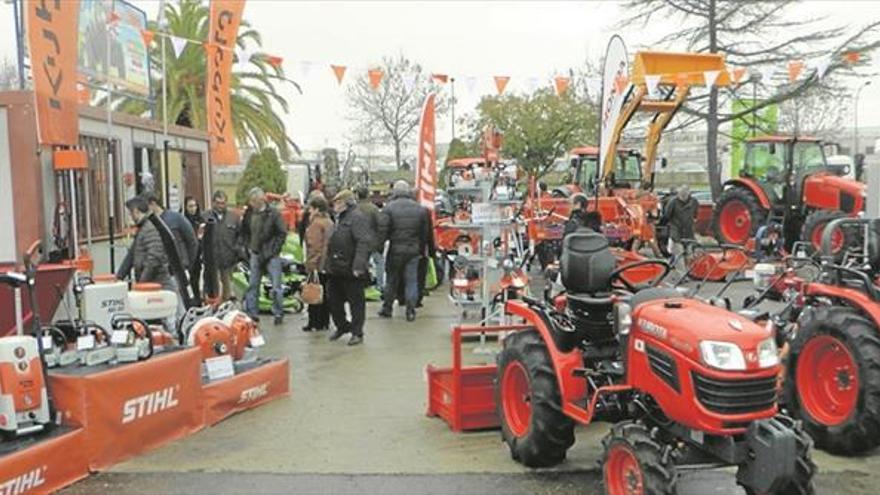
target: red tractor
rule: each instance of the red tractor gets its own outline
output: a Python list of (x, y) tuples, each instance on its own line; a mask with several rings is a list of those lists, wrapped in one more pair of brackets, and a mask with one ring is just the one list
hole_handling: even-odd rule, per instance
[(530, 467), (547, 467), (563, 461), (574, 440), (574, 425), (603, 421), (614, 423), (604, 442), (603, 469), (606, 494), (674, 494), (677, 466), (737, 466), (736, 481), (752, 494), (814, 494), (812, 479), (816, 469), (811, 459), (811, 440), (795, 421), (779, 413), (777, 405), (777, 376), (781, 370), (774, 336), (767, 328), (716, 305), (683, 296), (675, 289), (632, 286), (622, 274), (650, 264), (669, 272), (667, 261), (649, 260), (620, 267), (602, 234), (576, 233), (565, 237), (561, 265), (562, 280), (567, 292), (564, 311), (528, 298), (507, 302), (506, 313), (524, 319), (526, 327), (507, 336), (497, 360), (496, 401), (503, 437), (514, 459)]
[[(828, 222), (838, 218), (855, 216), (864, 209), (865, 185), (844, 175), (849, 171), (828, 165), (821, 141), (814, 138), (782, 136), (766, 136), (749, 139), (746, 144), (746, 154), (743, 167), (738, 177), (726, 182), (724, 191), (714, 207), (712, 224), (715, 236), (720, 243), (743, 245), (754, 236), (760, 226), (766, 223), (775, 222), (783, 226), (786, 248), (790, 248), (799, 239), (808, 242), (814, 249), (818, 249), (823, 229)], [(855, 242), (854, 232), (848, 230), (835, 232), (834, 248), (837, 253)]]
[[(820, 264), (813, 258), (789, 258), (789, 269), (768, 283), (766, 289), (756, 298), (749, 301), (746, 306), (754, 307), (766, 297), (788, 302), (772, 319), (779, 334), (778, 342), (787, 342), (788, 352), (784, 382), (783, 403), (790, 413), (803, 422), (804, 427), (820, 448), (839, 455), (853, 455), (870, 451), (880, 445), (880, 289), (877, 285), (880, 272), (880, 220), (840, 219), (830, 223), (823, 232), (822, 253), (825, 259)], [(833, 248), (834, 232), (845, 228), (861, 230), (867, 241), (865, 252), (859, 253), (856, 263), (836, 264)], [(814, 270), (797, 269), (797, 264), (812, 263)]]

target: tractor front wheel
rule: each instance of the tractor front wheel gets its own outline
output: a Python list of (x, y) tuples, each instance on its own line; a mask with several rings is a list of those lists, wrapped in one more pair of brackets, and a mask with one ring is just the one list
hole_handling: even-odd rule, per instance
[(667, 495), (675, 493), (677, 473), (671, 455), (664, 451), (665, 447), (651, 436), (650, 431), (641, 423), (630, 421), (614, 424), (610, 433), (603, 439), (604, 453), (602, 462), (605, 493), (609, 495)]
[[(805, 220), (802, 229), (801, 237), (802, 241), (807, 242), (813, 251), (821, 251), (821, 246), (822, 236), (826, 226), (832, 221), (842, 218), (846, 216), (843, 212), (827, 210), (818, 210), (809, 214)], [(831, 254), (837, 259), (842, 258), (847, 247), (857, 245), (858, 242), (855, 229), (839, 228), (832, 233), (831, 246), (832, 250)]]
[(784, 394), (791, 413), (803, 420), (805, 428), (818, 447), (835, 454), (848, 455), (863, 453), (880, 445), (880, 334), (874, 324), (849, 308), (837, 307), (816, 309), (801, 327), (792, 343)]
[(567, 450), (574, 444), (574, 421), (562, 413), (562, 400), (552, 362), (544, 342), (536, 331), (521, 331), (508, 336), (504, 341), (504, 347), (497, 359), (498, 373), (495, 390), (498, 416), (501, 420), (502, 438), (509, 448), (512, 458), (529, 467), (549, 467), (564, 461)]
[(715, 236), (719, 243), (728, 244), (744, 245), (748, 240), (754, 236), (759, 226), (764, 223), (767, 212), (762, 207), (753, 193), (741, 187), (731, 187), (723, 192), (714, 208), (712, 224)]

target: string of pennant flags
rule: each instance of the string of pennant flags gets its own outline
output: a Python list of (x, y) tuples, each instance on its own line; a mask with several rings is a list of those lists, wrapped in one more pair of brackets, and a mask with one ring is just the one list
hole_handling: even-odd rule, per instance
[[(834, 59), (832, 55), (815, 61), (791, 60), (782, 67), (775, 65), (764, 66), (751, 72), (745, 67), (733, 67), (726, 70), (729, 78), (735, 85), (747, 81), (746, 76), (759, 75), (761, 83), (769, 86), (774, 77), (783, 68), (789, 83), (794, 83), (805, 75), (815, 74), (821, 81)], [(203, 41), (186, 38), (159, 31), (144, 30), (140, 33), (147, 47), (156, 40), (156, 36), (162, 36), (170, 41), (175, 57), (179, 58), (189, 44), (200, 45), (207, 51), (218, 49), (234, 51), (237, 65), (242, 68), (255, 57), (259, 57), (273, 67), (281, 67), (284, 63), (283, 57), (239, 48), (232, 50), (226, 47)], [(323, 67), (330, 70), (338, 85), (342, 86), (347, 75), (353, 70), (361, 71), (366, 70), (369, 84), (375, 91), (379, 88), (385, 76), (383, 69), (374, 67), (363, 68), (333, 63), (324, 63), (302, 60), (296, 64), (301, 75), (306, 79), (318, 68)], [(688, 74), (658, 74), (646, 75), (644, 79), (649, 96), (656, 96), (662, 79), (669, 78), (683, 85), (688, 85)], [(573, 80), (570, 76), (556, 75), (549, 80), (557, 95), (562, 95), (570, 89)], [(491, 80), (498, 95), (504, 94), (512, 78), (508, 75), (493, 75)], [(480, 80), (486, 76), (466, 75), (456, 77), (463, 82), (468, 93), (474, 93)], [(455, 79), (448, 73), (433, 72), (421, 77), (428, 78), (438, 85), (444, 85)], [(722, 71), (703, 71), (705, 89), (713, 88)], [(860, 61), (862, 55), (857, 51), (848, 51), (841, 54), (843, 63), (854, 64)], [(530, 76), (522, 78), (530, 92), (538, 88), (543, 78)], [(586, 78), (588, 91), (597, 94), (601, 89), (601, 78)], [(615, 81), (616, 91), (623, 91), (629, 83), (627, 76), (621, 76)], [(416, 84), (418, 76), (411, 74), (404, 77), (403, 83), (410, 88)], [(119, 15), (112, 11), (107, 22), (115, 23), (119, 21)]]

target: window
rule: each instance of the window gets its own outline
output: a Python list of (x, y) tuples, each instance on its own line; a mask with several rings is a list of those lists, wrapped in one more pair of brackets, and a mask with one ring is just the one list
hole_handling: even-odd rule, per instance
[[(91, 228), (91, 234), (93, 238), (109, 235), (111, 199), (111, 176), (113, 180), (112, 186), (114, 213), (114, 225), (116, 232), (120, 231), (123, 225), (124, 218), (122, 214), (123, 207), (121, 199), (120, 161), (117, 152), (113, 154), (112, 165), (109, 161), (108, 152), (111, 143), (106, 139), (88, 136), (80, 136), (80, 146), (88, 153), (88, 174), (77, 174), (76, 189), (77, 226), (80, 239), (85, 239), (87, 233), (86, 224), (86, 204), (88, 203)], [(68, 199), (70, 198), (70, 192), (64, 184)]]

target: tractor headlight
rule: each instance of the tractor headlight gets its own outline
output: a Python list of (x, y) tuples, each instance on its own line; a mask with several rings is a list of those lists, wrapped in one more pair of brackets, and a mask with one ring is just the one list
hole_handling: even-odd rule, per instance
[(620, 335), (628, 335), (630, 332), (632, 324), (632, 318), (631, 314), (632, 308), (629, 304), (624, 303), (620, 303), (615, 306), (615, 312), (616, 326), (617, 330)]
[(780, 361), (779, 360), (778, 351), (774, 337), (770, 337), (759, 344), (757, 349), (759, 366), (762, 368), (767, 368), (778, 365)]
[(704, 363), (712, 367), (723, 370), (746, 370), (746, 365), (742, 350), (736, 345), (728, 342), (708, 341), (701, 341), (700, 346), (701, 356)]

